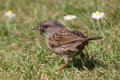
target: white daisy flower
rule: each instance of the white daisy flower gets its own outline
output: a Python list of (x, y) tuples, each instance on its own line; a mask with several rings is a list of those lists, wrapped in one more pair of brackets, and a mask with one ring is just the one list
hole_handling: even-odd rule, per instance
[(75, 15), (68, 15), (64, 16), (64, 19), (67, 20), (72, 20), (77, 18), (77, 16)]
[(97, 19), (98, 20), (104, 18), (104, 12), (101, 12), (97, 11), (91, 14), (93, 15), (91, 16), (93, 19)]
[(9, 11), (5, 13), (5, 16), (9, 17), (10, 18), (16, 17), (15, 16), (15, 12), (14, 14), (12, 10), (9, 10)]

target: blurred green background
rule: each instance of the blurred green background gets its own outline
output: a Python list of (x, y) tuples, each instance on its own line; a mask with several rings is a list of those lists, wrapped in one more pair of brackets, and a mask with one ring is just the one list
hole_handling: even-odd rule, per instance
[[(120, 78), (120, 0), (0, 0), (0, 80), (119, 80)], [(91, 56), (95, 54), (95, 53), (99, 53), (98, 54), (95, 58), (97, 60), (93, 61), (88, 60), (86, 64), (82, 66), (83, 63), (79, 60), (74, 60), (69, 62), (70, 67), (66, 67), (63, 71), (57, 71), (60, 65), (64, 63), (61, 57), (52, 53), (47, 47), (45, 43), (45, 39), (43, 34), (41, 37), (39, 31), (34, 31), (32, 30), (32, 26), (34, 26), (38, 24), (42, 21), (47, 19), (51, 19), (58, 20), (69, 28), (76, 30), (79, 30), (84, 33), (88, 36), (90, 37), (95, 36), (103, 36), (103, 39), (101, 40), (90, 42), (90, 44), (85, 48), (84, 53), (87, 55)], [(97, 23), (96, 20), (95, 20), (91, 18), (91, 14), (97, 11), (104, 12), (106, 16)], [(63, 15), (64, 16), (68, 14), (73, 14), (77, 16), (77, 19), (71, 21), (67, 21), (63, 19)], [(17, 16), (9, 20), (9, 18), (5, 16), (5, 14), (8, 10), (12, 10), (16, 15)], [(92, 66), (94, 66), (94, 69), (90, 70), (88, 69)], [(76, 63), (78, 67), (76, 67), (72, 64)], [(80, 59), (79, 55), (76, 59)]]

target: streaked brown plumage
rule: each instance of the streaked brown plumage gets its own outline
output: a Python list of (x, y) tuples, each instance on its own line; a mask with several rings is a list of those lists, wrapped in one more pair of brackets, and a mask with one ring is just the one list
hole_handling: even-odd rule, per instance
[(87, 45), (90, 40), (95, 40), (103, 38), (101, 37), (97, 37), (87, 38), (84, 34), (79, 31), (72, 30), (68, 29), (62, 24), (59, 22), (55, 20), (48, 20), (41, 22), (41, 24), (35, 27), (33, 27), (33, 29), (37, 29), (40, 30), (41, 35), (43, 33), (45, 33), (46, 39), (46, 43), (49, 49), (53, 51), (55, 53), (63, 57), (65, 62), (65, 64), (60, 67), (60, 71), (61, 70), (66, 66), (68, 62), (68, 58), (71, 57), (71, 58), (76, 55), (79, 54), (82, 56), (83, 59), (83, 53), (82, 51), (86, 45)]

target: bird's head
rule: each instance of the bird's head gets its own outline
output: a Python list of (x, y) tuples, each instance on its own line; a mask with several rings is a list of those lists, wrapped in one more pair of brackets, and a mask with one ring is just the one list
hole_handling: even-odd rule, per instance
[(34, 30), (40, 30), (41, 35), (42, 33), (46, 33), (46, 34), (55, 32), (55, 31), (65, 27), (64, 25), (59, 22), (55, 20), (47, 20), (42, 22), (38, 25), (31, 28)]

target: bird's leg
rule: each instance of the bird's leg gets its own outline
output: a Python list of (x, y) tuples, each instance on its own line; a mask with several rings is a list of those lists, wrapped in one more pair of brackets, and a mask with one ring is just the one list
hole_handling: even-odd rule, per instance
[(68, 57), (63, 57), (65, 62), (65, 64), (64, 64), (61, 66), (60, 66), (59, 70), (61, 70), (67, 65), (68, 61)]
[(56, 4), (56, 0), (54, 0), (54, 4)]
[(85, 61), (85, 56), (83, 52), (80, 52), (80, 55), (83, 61)]

